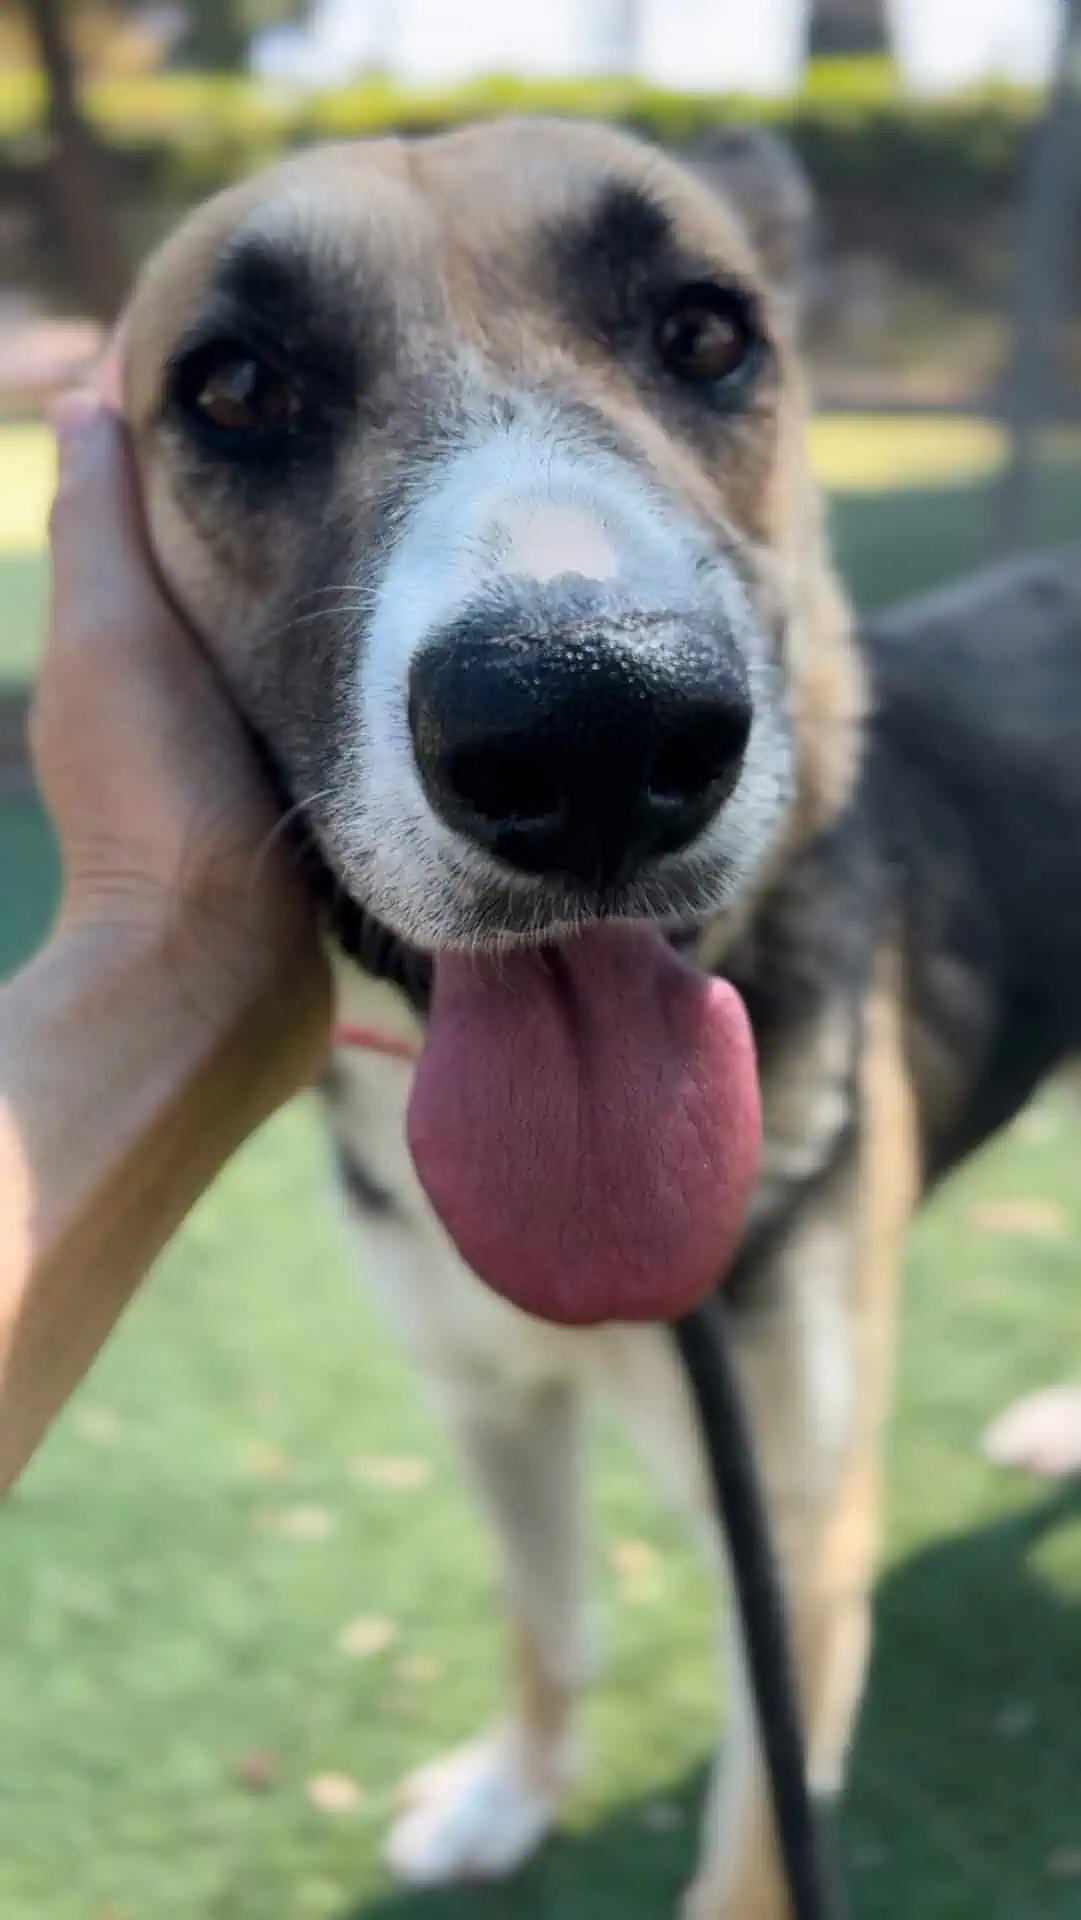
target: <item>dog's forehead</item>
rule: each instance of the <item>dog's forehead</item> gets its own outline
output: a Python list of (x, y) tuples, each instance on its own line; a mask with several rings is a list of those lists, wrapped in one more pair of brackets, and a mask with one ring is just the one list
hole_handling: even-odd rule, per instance
[[(180, 227), (143, 273), (129, 323), (129, 396), (137, 419), (149, 406), (160, 365), (193, 318), (246, 258), (302, 263), (320, 291), (364, 289), (402, 322), (435, 304), (441, 324), (512, 297), (520, 314), (544, 293), (543, 258), (565, 233), (582, 233), (585, 253), (630, 251), (652, 226), (678, 239), (683, 249), (750, 282), (757, 276), (751, 244), (735, 210), (659, 152), (602, 126), (536, 121), (485, 124), (428, 139), (366, 141), (314, 149), (216, 197)], [(359, 299), (354, 322), (362, 326), (366, 301)]]

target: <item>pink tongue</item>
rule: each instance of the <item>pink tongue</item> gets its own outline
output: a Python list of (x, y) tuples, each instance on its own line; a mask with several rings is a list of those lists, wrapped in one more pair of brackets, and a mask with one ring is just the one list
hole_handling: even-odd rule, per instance
[(747, 1017), (736, 991), (683, 963), (656, 929), (614, 922), (542, 951), (523, 948), (484, 957), (448, 953), (437, 961), (430, 1032), (414, 1081), (408, 1124), (409, 1147), (428, 1198), (468, 1265), (497, 1291), (534, 1316), (569, 1324), (676, 1318), (719, 1283), (735, 1250), (758, 1162), (760, 1121), (753, 1047)]

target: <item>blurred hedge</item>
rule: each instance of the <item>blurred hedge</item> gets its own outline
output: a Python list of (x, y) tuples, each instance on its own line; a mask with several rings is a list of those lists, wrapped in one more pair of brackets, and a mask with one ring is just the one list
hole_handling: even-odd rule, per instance
[[(813, 66), (802, 94), (786, 103), (671, 93), (627, 81), (537, 83), (497, 77), (452, 92), (408, 93), (378, 78), (315, 96), (227, 75), (181, 74), (97, 81), (86, 90), (90, 112), (116, 158), (122, 185), (167, 224), (187, 202), (301, 144), (391, 130), (435, 130), (474, 117), (517, 111), (608, 117), (677, 149), (723, 123), (763, 120), (785, 135), (802, 157), (845, 247), (900, 255), (917, 271), (978, 282), (1001, 251), (1003, 217), (1012, 203), (1024, 150), (1038, 110), (1035, 96), (1018, 90), (985, 90), (940, 102), (911, 101), (901, 93), (888, 62), (836, 61)], [(0, 189), (28, 186), (41, 157), (43, 89), (37, 76), (27, 71), (0, 75)]]

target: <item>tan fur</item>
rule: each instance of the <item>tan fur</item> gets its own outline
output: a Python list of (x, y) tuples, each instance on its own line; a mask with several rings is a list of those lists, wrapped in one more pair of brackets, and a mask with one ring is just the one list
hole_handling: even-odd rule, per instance
[[(879, 1543), (881, 1440), (889, 1403), (902, 1242), (919, 1190), (914, 1106), (903, 1046), (899, 967), (895, 954), (882, 954), (874, 993), (866, 1006), (862, 1085), (862, 1140), (856, 1170), (825, 1201), (786, 1258), (791, 1271), (771, 1312), (749, 1337), (741, 1361), (784, 1571), (801, 1686), (811, 1778), (820, 1793), (834, 1795), (840, 1787), (870, 1647), (870, 1598)], [(745, 1761), (742, 1793), (723, 1781), (714, 1803), (710, 1849), (688, 1906), (688, 1920), (788, 1920), (790, 1910), (778, 1863), (770, 1806), (758, 1764)], [(813, 1388), (815, 1327), (806, 1320), (806, 1300), (815, 1288), (815, 1236), (832, 1227), (844, 1272), (844, 1329), (838, 1329), (837, 1359), (847, 1354), (848, 1404), (829, 1415), (828, 1396)]]
[[(865, 696), (845, 604), (829, 563), (820, 500), (805, 458), (805, 403), (788, 305), (770, 290), (738, 213), (660, 154), (603, 129), (516, 123), (489, 126), (414, 145), (385, 141), (306, 154), (218, 199), (188, 222), (144, 272), (128, 325), (127, 405), (144, 480), (151, 537), (175, 595), (218, 650), (243, 699), (256, 704), (272, 607), (282, 604), (312, 532), (297, 501), (253, 532), (181, 472), (159, 423), (162, 371), (201, 300), (221, 249), (239, 233), (283, 234), (336, 261), (361, 298), (374, 286), (392, 299), (399, 333), (383, 399), (420, 392), (431, 369), (482, 370), (491, 391), (510, 390), (525, 365), (531, 380), (591, 407), (633, 447), (663, 488), (737, 548), (787, 633), (786, 667), (797, 750), (798, 792), (792, 818), (759, 885), (844, 803), (854, 772)], [(403, 1195), (414, 1238), (390, 1221), (370, 1233), (389, 1311), (437, 1393), (502, 1549), (517, 1680), (507, 1728), (417, 1787), (436, 1816), (420, 1837), (406, 1816), (390, 1846), (397, 1867), (415, 1876), (492, 1867), (468, 1821), (494, 1777), (536, 1843), (567, 1772), (573, 1702), (585, 1673), (574, 1404), (581, 1384), (605, 1386), (705, 1528), (713, 1522), (697, 1435), (669, 1344), (652, 1329), (579, 1336), (530, 1324), (479, 1290), (428, 1217), (401, 1140), (402, 1090), (386, 1062), (350, 1063), (336, 1118), (341, 1140), (357, 1139), (379, 1183)], [(909, 1200), (907, 1100), (897, 1055), (895, 982), (886, 982), (868, 1012), (867, 1132), (860, 1174), (833, 1182), (780, 1262), (769, 1316), (745, 1330), (741, 1358), (793, 1601), (814, 1765), (820, 1780), (836, 1778), (862, 1676), (877, 1497), (874, 1457), (885, 1394), (897, 1236)], [(776, 346), (776, 371), (713, 470), (645, 405), (631, 377), (567, 331), (537, 290), (536, 206), (553, 222), (584, 209), (600, 175), (643, 180), (677, 217), (686, 240), (724, 272), (759, 281)], [(701, 1920), (778, 1920), (786, 1911), (739, 1657), (727, 1761), (714, 1793), (704, 1861), (688, 1910)], [(334, 509), (362, 553), (402, 454), (389, 404), (340, 459)], [(818, 1030), (763, 1088), (770, 1138), (797, 1148), (838, 1036)], [(735, 915), (703, 937), (701, 959), (712, 963), (732, 935)], [(819, 1123), (831, 1125), (827, 1083)]]
[[(709, 522), (728, 524), (758, 562), (766, 587), (788, 618), (791, 704), (799, 751), (800, 784), (792, 834), (802, 840), (843, 803), (852, 781), (864, 694), (843, 597), (828, 559), (819, 494), (806, 463), (806, 405), (787, 303), (762, 284), (777, 349), (777, 382), (733, 432), (722, 470), (708, 473), (688, 448), (676, 442), (600, 350), (592, 360), (579, 339), (569, 341), (536, 289), (535, 210), (541, 204), (549, 222), (584, 209), (598, 173), (644, 181), (677, 217), (686, 240), (727, 273), (762, 279), (741, 220), (712, 190), (659, 154), (600, 127), (566, 127), (512, 121), (467, 130), (412, 146), (392, 140), (316, 149), (220, 196), (186, 222), (144, 269), (129, 318), (126, 401), (144, 477), (151, 533), (167, 575), (198, 626), (218, 634), (257, 635), (261, 608), (288, 572), (304, 529), (291, 514), (277, 521), (256, 541), (224, 522), (218, 503), (182, 497), (160, 442), (157, 413), (162, 367), (197, 307), (223, 243), (243, 232), (292, 235), (349, 263), (360, 287), (372, 280), (396, 292), (398, 315), (407, 317), (394, 379), (407, 385), (434, 357), (442, 363), (479, 357), (497, 383), (525, 364), (532, 378), (598, 409), (641, 451), (652, 471)], [(394, 434), (368, 431), (342, 470), (343, 508), (360, 541), (398, 454)]]

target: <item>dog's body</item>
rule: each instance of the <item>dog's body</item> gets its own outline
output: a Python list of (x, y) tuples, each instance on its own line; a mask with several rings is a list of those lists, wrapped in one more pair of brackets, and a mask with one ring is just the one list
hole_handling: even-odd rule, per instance
[[(763, 1168), (727, 1284), (795, 1627), (816, 1788), (836, 1791), (863, 1682), (877, 1526), (877, 1445), (887, 1402), (899, 1246), (918, 1193), (1011, 1116), (1045, 1074), (1081, 1047), (1081, 565), (1039, 563), (852, 637), (829, 570), (803, 453), (799, 386), (765, 260), (740, 224), (660, 159), (594, 131), (511, 126), (356, 160), (341, 152), (287, 168), (275, 200), (249, 189), (216, 205), (152, 273), (133, 314), (129, 404), (143, 461), (152, 533), (171, 585), (214, 646), (287, 787), (312, 820), (325, 879), (351, 902), (339, 930), (368, 967), (342, 969), (342, 1016), (393, 1040), (422, 1040), (431, 972), (449, 946), (552, 932), (606, 914), (658, 915), (699, 963), (736, 985), (755, 1027), (764, 1123)], [(387, 1311), (436, 1392), (498, 1538), (512, 1619), (517, 1683), (506, 1726), (421, 1779), (390, 1846), (398, 1871), (423, 1883), (509, 1870), (534, 1847), (553, 1818), (573, 1760), (575, 1701), (590, 1668), (581, 1585), (580, 1401), (594, 1387), (616, 1401), (666, 1482), (714, 1541), (697, 1435), (671, 1343), (655, 1326), (545, 1326), (479, 1285), (433, 1211), (404, 1143), (410, 1067), (387, 1053), (342, 1049), (325, 1088), (347, 1204)], [(575, 893), (502, 839), (491, 863), (425, 767), (428, 737), (408, 710), (424, 794), (407, 777), (395, 674), (415, 666), (463, 603), (489, 610), (485, 569), (500, 573), (484, 647), (498, 651), (505, 628), (579, 633), (585, 587), (604, 674), (631, 643), (699, 661), (701, 604), (714, 605), (724, 726), (747, 696), (751, 721), (733, 762), (681, 834), (692, 851), (645, 860), (638, 892)], [(706, 416), (643, 364), (633, 316), (676, 241), (700, 312), (707, 256), (763, 302), (771, 354), (767, 375), (737, 392), (711, 372)], [(280, 338), (334, 369), (334, 404), (366, 360), (364, 446), (349, 425), (282, 442), (280, 392), (267, 472), (242, 465), (219, 436), (250, 417), (253, 376), (208, 346), (200, 299), (232, 329), (254, 287)], [(737, 1649), (726, 1739), (690, 1912), (699, 1920), (779, 1920), (787, 1912)], [(345, 610), (318, 597), (332, 568), (356, 587)], [(592, 317), (580, 335), (565, 310), (568, 284)], [(187, 418), (211, 394), (214, 432)], [(711, 279), (706, 307), (735, 324)], [(559, 851), (559, 874), (575, 870), (578, 845)], [(475, 612), (453, 646), (474, 646)]]
[[(1053, 1068), (1081, 1052), (1081, 558), (1052, 558), (997, 569), (961, 591), (937, 594), (869, 627), (863, 639), (872, 700), (859, 779), (845, 812), (780, 875), (724, 964), (754, 1017), (766, 1108), (765, 1168), (743, 1248), (726, 1282), (763, 1456), (770, 1463), (777, 1521), (788, 1524), (792, 1575), (824, 1581), (840, 1673), (821, 1665), (815, 1763), (818, 1790), (836, 1790), (861, 1677), (876, 1529), (876, 1427), (884, 1406), (894, 1304), (893, 1246), (899, 1215), (926, 1189), (1012, 1117)], [(580, 1517), (569, 1450), (579, 1397), (593, 1391), (615, 1403), (672, 1494), (708, 1528), (709, 1502), (688, 1409), (665, 1337), (639, 1328), (567, 1333), (530, 1322), (479, 1289), (431, 1218), (403, 1144), (408, 1072), (397, 1062), (348, 1050), (336, 1058), (327, 1096), (347, 1197), (387, 1311), (447, 1412), (500, 1539), (512, 1600), (537, 1640), (521, 1678), (520, 1734), (536, 1744), (524, 1766), (493, 1744), (427, 1776), (392, 1845), (398, 1869), (420, 1880), (496, 1870), (545, 1828), (555, 1805), (574, 1696), (588, 1667), (577, 1560)], [(421, 1039), (416, 1010), (398, 988), (345, 985), (345, 1007), (380, 1032)], [(719, 1777), (717, 1835), (724, 1834), (748, 1759), (744, 1720), (733, 1737), (743, 1755)], [(881, 1026), (900, 1029), (902, 1077), (877, 1089), (872, 1078)], [(707, 1881), (703, 1912), (758, 1912), (725, 1894)], [(822, 1524), (829, 1544), (816, 1571), (802, 1533)], [(882, 1127), (881, 1158), (864, 1177), (875, 1126)], [(737, 1854), (721, 1839), (722, 1885)], [(919, 1152), (911, 1162), (910, 1102)]]

